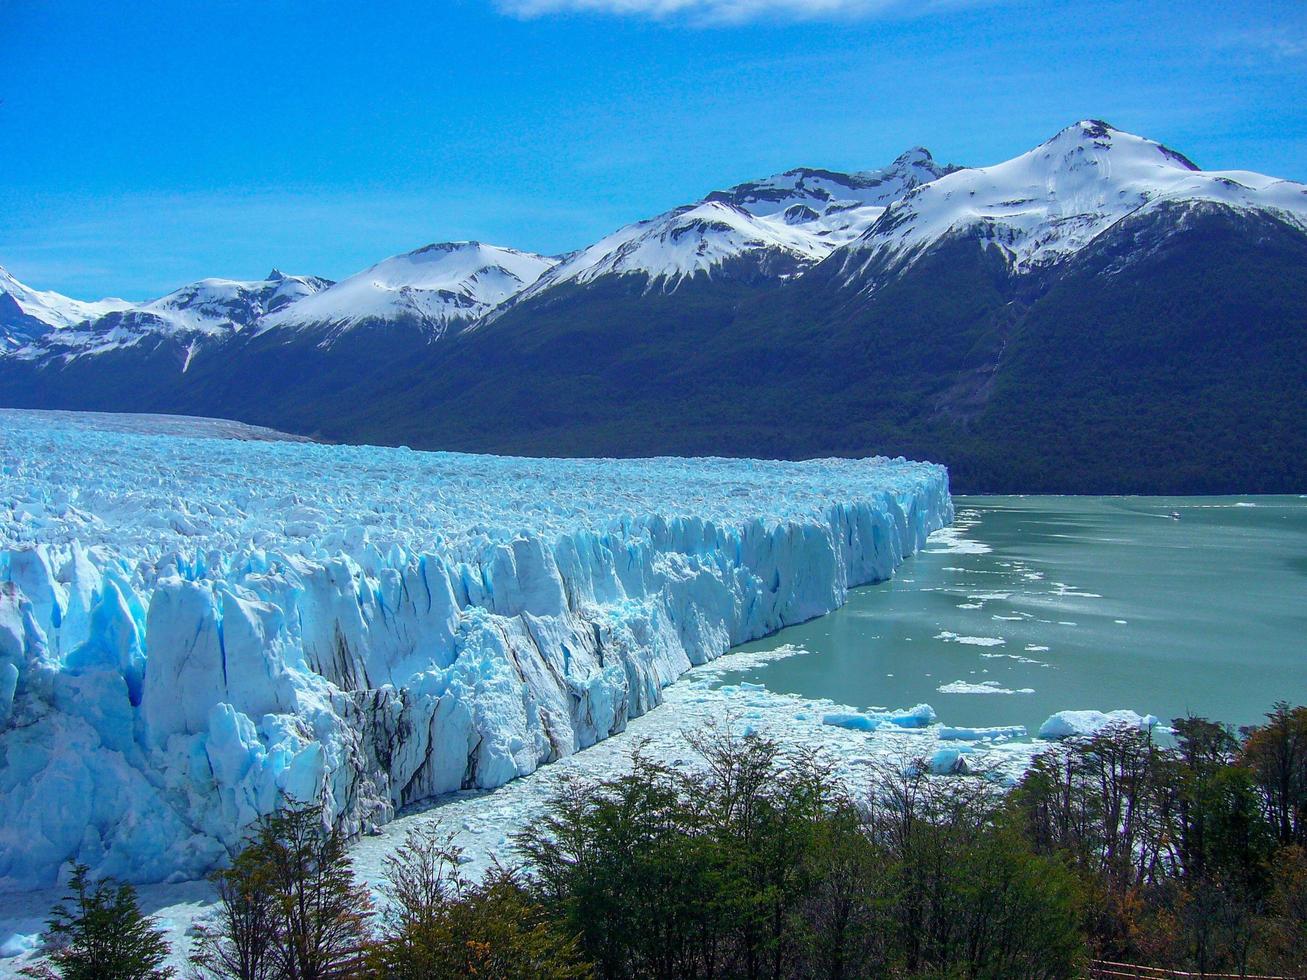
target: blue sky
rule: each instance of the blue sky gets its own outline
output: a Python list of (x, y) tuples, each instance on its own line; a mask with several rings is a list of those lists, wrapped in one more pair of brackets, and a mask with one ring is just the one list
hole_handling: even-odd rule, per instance
[(883, 165), (910, 145), (926, 145), (940, 159), (983, 166), (1024, 151), (1077, 119), (1091, 116), (1168, 143), (1208, 169), (1242, 168), (1307, 181), (1307, 3), (914, 0), (396, 0), (383, 4), (228, 0), (208, 3), (0, 0), (0, 263), (25, 282), (84, 298), (113, 294), (141, 300), (205, 275), (256, 279), (273, 267), (340, 278), (382, 258), (432, 241), (473, 238), (551, 253), (578, 247), (627, 222), (700, 197), (711, 189), (801, 165), (860, 170)]

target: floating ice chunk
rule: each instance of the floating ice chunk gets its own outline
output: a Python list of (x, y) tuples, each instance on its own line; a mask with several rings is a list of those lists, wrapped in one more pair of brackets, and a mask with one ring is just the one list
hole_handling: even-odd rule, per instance
[(1034, 689), (1030, 688), (1011, 689), (1003, 687), (1000, 682), (992, 680), (977, 683), (960, 680), (941, 685), (937, 688), (938, 692), (948, 694), (981, 695), (998, 695), (1031, 694), (1035, 693)]
[(886, 721), (899, 727), (906, 728), (924, 728), (936, 722), (936, 713), (931, 705), (922, 703), (911, 708), (893, 712), (889, 712), (884, 715)]
[(919, 704), (910, 708), (893, 711), (876, 711), (858, 712), (838, 711), (826, 712), (822, 717), (822, 724), (860, 731), (874, 731), (886, 724), (908, 729), (919, 729), (927, 727), (936, 721), (936, 713), (930, 704)]
[(20, 956), (35, 950), (40, 943), (40, 933), (26, 934), (12, 934), (0, 942), (0, 959), (6, 959)]
[(972, 727), (940, 726), (936, 731), (937, 738), (948, 741), (991, 741), (1003, 739), (1024, 738), (1028, 733), (1026, 727), (1021, 725), (1012, 726)]
[(968, 645), (987, 647), (1004, 645), (1007, 641), (1002, 638), (959, 635), (948, 631), (942, 631), (934, 636), (934, 639)]
[(925, 553), (975, 555), (988, 554), (991, 550), (990, 546), (983, 542), (964, 537), (967, 527), (947, 527), (936, 532), (928, 539), (928, 547), (924, 548)]
[(1129, 709), (1118, 709), (1107, 712), (1092, 710), (1064, 710), (1051, 715), (1040, 727), (1038, 734), (1041, 739), (1059, 740), (1075, 736), (1091, 736), (1110, 727), (1119, 725), (1135, 727), (1148, 732), (1159, 724), (1159, 719), (1151, 714), (1141, 715)]
[(828, 712), (822, 715), (822, 724), (859, 731), (873, 731), (880, 727), (884, 721), (882, 717), (856, 712)]
[(975, 750), (968, 746), (948, 746), (939, 748), (930, 756), (928, 766), (930, 773), (937, 775), (959, 775), (971, 772), (967, 762), (967, 757), (974, 754)]

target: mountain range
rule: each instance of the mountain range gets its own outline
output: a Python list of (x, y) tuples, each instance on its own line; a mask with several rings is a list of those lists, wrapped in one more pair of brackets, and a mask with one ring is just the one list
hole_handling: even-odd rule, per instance
[(803, 168), (733, 187), (623, 228), (574, 253), (551, 257), (473, 242), (437, 244), (387, 259), (340, 282), (274, 271), (262, 281), (201, 280), (148, 303), (82, 302), (28, 288), (0, 270), (0, 405), (216, 415), (329, 439), (529, 455), (703, 454), (797, 458), (825, 455), (909, 455), (947, 463), (957, 490), (1028, 492), (1298, 492), (1307, 481), (1307, 185), (1242, 171), (1202, 171), (1180, 152), (1088, 119), (1013, 159), (987, 168), (941, 165), (924, 148), (911, 149), (882, 170), (850, 174)]

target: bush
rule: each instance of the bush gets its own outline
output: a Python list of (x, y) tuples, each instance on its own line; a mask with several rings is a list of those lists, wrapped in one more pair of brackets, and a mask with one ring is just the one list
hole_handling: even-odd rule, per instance
[(220, 898), (218, 924), (202, 933), (190, 961), (198, 975), (245, 980), (261, 980), (266, 977), (315, 980), (338, 977), (358, 967), (369, 948), (371, 904), (367, 891), (355, 882), (343, 834), (325, 826), (320, 806), (293, 804), (263, 819), (232, 867), (216, 876)]
[(53, 909), (44, 938), (48, 962), (23, 970), (26, 976), (67, 980), (166, 980), (175, 972), (163, 965), (170, 951), (162, 932), (140, 910), (134, 889), (128, 884), (115, 884), (110, 878), (91, 883), (87, 865), (75, 865), (69, 884), (70, 895)]
[(432, 824), (410, 830), (403, 845), (387, 860), (385, 892), (391, 903), (386, 915), (384, 931), (370, 958), (371, 974), (387, 980), (419, 980), (473, 976), (513, 980), (569, 980), (590, 977), (592, 972), (579, 956), (576, 944), (525, 890), (514, 873), (497, 867), (479, 884), (468, 883), (459, 873), (460, 850)]

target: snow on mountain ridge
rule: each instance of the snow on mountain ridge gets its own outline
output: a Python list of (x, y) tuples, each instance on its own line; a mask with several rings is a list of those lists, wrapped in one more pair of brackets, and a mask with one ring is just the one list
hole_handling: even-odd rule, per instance
[(308, 276), (288, 276), (274, 269), (264, 281), (238, 281), (216, 278), (207, 278), (184, 286), (164, 297), (138, 307), (138, 311), (158, 317), (177, 331), (213, 334), (232, 326), (239, 329), (250, 325), (265, 315), (285, 308), (332, 285), (330, 280)]
[(312, 276), (288, 276), (275, 269), (267, 279), (249, 281), (209, 278), (190, 283), (156, 300), (110, 310), (97, 317), (37, 338), (37, 342), (16, 352), (21, 357), (34, 357), (52, 354), (68, 358), (100, 353), (135, 345), (147, 339), (172, 338), (190, 340), (192, 353), (195, 344), (205, 339), (219, 338), (246, 330), (267, 313), (287, 307), (332, 285), (330, 280)]
[(906, 268), (932, 244), (951, 234), (977, 231), (982, 239), (1003, 249), (1015, 271), (1021, 272), (1054, 263), (1079, 250), (1126, 216), (1166, 201), (1211, 201), (1236, 207), (1276, 211), (1307, 230), (1307, 186), (1244, 171), (1202, 171), (1183, 155), (1159, 143), (1115, 129), (1099, 120), (1084, 120), (1066, 128), (1032, 150), (997, 165), (959, 170), (912, 189), (852, 244), (840, 267), (846, 282), (854, 282), (874, 262)]
[(339, 332), (369, 320), (412, 317), (428, 325), (438, 337), (453, 321), (474, 320), (533, 283), (558, 261), (552, 258), (473, 241), (434, 244), (384, 260), (283, 311), (264, 317), (259, 329), (299, 329), (327, 325)]
[(130, 308), (132, 304), (124, 300), (112, 298), (89, 302), (76, 300), (56, 292), (35, 290), (21, 283), (0, 266), (0, 352), (20, 346), (51, 330), (61, 330), (114, 311)]
[(776, 266), (801, 271), (855, 238), (878, 218), (886, 206), (913, 188), (958, 169), (937, 165), (927, 149), (914, 147), (880, 170), (848, 174), (812, 168), (799, 168), (709, 194), (701, 200), (625, 226), (588, 247), (571, 254), (514, 299), (517, 303), (564, 283), (586, 284), (606, 275), (642, 274), (648, 277), (650, 287), (672, 292), (683, 282), (701, 273), (711, 276), (723, 263), (743, 256), (770, 253), (784, 260)]

